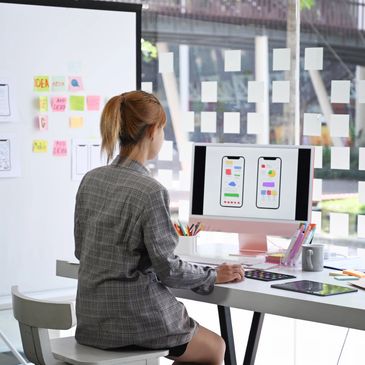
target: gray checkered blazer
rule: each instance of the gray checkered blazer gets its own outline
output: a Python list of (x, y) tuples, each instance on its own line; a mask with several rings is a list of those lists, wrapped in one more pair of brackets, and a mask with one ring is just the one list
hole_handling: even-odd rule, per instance
[(120, 161), (117, 157), (111, 165), (95, 169), (86, 174), (80, 185), (76, 198), (75, 217), (75, 254), (80, 262), (76, 307), (77, 321), (76, 338), (79, 343), (102, 348), (115, 348), (134, 344), (151, 348), (170, 348), (190, 341), (198, 324), (188, 314), (183, 304), (175, 299), (168, 287), (191, 289), (199, 293), (208, 293), (213, 290), (216, 274), (214, 269), (195, 265), (181, 260), (174, 252), (178, 238), (170, 219), (168, 194), (166, 189), (149, 175), (148, 170), (136, 161), (126, 160)]

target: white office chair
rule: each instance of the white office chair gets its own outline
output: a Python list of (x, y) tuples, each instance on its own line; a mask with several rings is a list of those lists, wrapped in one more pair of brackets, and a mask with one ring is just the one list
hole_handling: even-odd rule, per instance
[(75, 325), (76, 321), (73, 303), (67, 302), (52, 302), (33, 299), (20, 293), (17, 286), (12, 286), (12, 297), (14, 317), (18, 320), (20, 329), (22, 342), (25, 354), (29, 361), (37, 365), (61, 365), (65, 364), (84, 365), (117, 365), (121, 364), (140, 365), (157, 365), (160, 357), (167, 356), (168, 350), (146, 351), (116, 351), (102, 350), (95, 348), (78, 344), (73, 336), (62, 338), (50, 339), (48, 329), (64, 330), (69, 329)]

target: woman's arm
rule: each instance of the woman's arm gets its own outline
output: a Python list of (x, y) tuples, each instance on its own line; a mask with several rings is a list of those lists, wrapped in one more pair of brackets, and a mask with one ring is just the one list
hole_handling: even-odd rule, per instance
[(143, 225), (144, 241), (154, 270), (160, 279), (165, 285), (170, 287), (191, 289), (199, 293), (210, 293), (213, 289), (217, 274), (214, 268), (197, 265), (184, 261), (173, 253), (178, 242), (178, 237), (171, 221), (169, 210), (169, 199), (167, 190), (161, 190), (150, 192), (146, 204), (147, 206), (143, 214)]

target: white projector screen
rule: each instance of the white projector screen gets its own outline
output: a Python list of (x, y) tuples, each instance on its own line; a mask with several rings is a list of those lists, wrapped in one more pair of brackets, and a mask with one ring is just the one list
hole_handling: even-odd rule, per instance
[[(105, 102), (112, 96), (123, 92), (140, 88), (141, 61), (140, 52), (141, 30), (141, 5), (136, 5), (97, 1), (46, 1), (38, 0), (29, 5), (21, 1), (0, 1), (0, 250), (0, 297), (9, 295), (11, 285), (17, 284), (25, 291), (36, 291), (67, 288), (76, 285), (71, 280), (55, 277), (56, 258), (74, 259), (73, 219), (75, 196), (81, 176), (75, 177), (78, 168), (83, 174), (99, 157), (100, 140), (99, 123), (100, 115)], [(75, 162), (83, 159), (82, 153), (75, 155), (75, 145), (90, 148), (85, 158), (85, 166), (76, 166)], [(48, 128), (42, 129), (40, 121), (45, 115), (48, 119)]]

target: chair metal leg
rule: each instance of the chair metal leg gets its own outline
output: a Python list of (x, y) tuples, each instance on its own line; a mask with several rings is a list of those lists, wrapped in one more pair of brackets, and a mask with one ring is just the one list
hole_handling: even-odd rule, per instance
[(236, 365), (236, 358), (234, 340), (231, 318), (230, 309), (229, 307), (222, 306), (218, 305), (218, 311), (220, 324), (221, 334), (222, 338), (224, 339), (226, 344), (225, 360), (225, 365)]
[(254, 312), (252, 320), (250, 332), (247, 344), (243, 365), (254, 365), (258, 346), (261, 333), (261, 331), (264, 319), (264, 313), (256, 312)]

